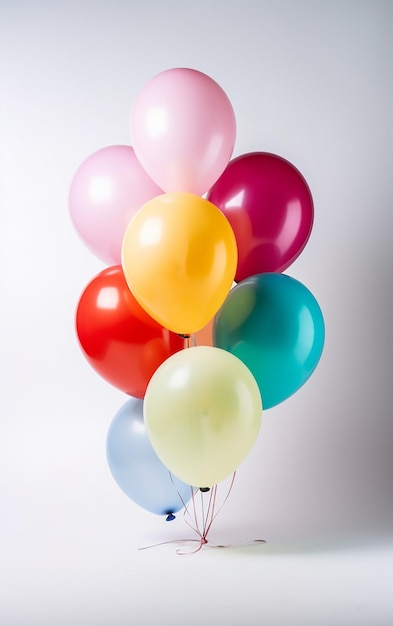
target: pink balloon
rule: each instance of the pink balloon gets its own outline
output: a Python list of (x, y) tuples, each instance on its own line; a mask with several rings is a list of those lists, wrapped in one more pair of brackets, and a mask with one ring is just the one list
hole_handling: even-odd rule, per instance
[(175, 68), (160, 73), (147, 83), (138, 96), (131, 112), (130, 129), (134, 149), (142, 165), (156, 183), (167, 192), (189, 192), (198, 195), (203, 195), (222, 173), (227, 165), (232, 154), (236, 136), (236, 124), (232, 105), (222, 88), (211, 78), (205, 74), (196, 70), (184, 68)]
[(312, 196), (307, 183), (300, 172), (289, 162), (278, 155), (261, 152), (256, 152), (239, 156), (231, 161), (222, 175), (208, 192), (207, 198), (223, 212), (230, 222), (235, 234), (238, 250), (238, 264), (235, 278), (236, 282), (260, 273), (271, 272), (282, 272), (289, 267), (302, 251), (308, 240), (312, 229), (314, 213)]
[(69, 196), (69, 208), (73, 223), (80, 236), (89, 249), (107, 265), (121, 265), (121, 251), (123, 235), (131, 219), (138, 209), (151, 199), (164, 192), (152, 181), (139, 162), (132, 147), (125, 145), (113, 145), (99, 150), (90, 155), (80, 166), (76, 172), (71, 184)]

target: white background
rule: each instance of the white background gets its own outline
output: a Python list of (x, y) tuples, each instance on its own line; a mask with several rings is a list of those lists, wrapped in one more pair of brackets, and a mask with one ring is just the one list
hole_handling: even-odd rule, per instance
[[(1, 0), (0, 11), (1, 392), (0, 401), (0, 620), (4, 626), (121, 625), (239, 624), (277, 626), (393, 624), (393, 514), (392, 325), (393, 3), (386, 1), (283, 2), (198, 0), (63, 2)], [(234, 106), (238, 131), (234, 155), (257, 150), (274, 152), (290, 160), (306, 176), (315, 200), (315, 225), (308, 245), (287, 273), (304, 282), (320, 303), (326, 321), (326, 347), (318, 368), (303, 388), (290, 399), (265, 413), (258, 443), (239, 470), (232, 493), (214, 524), (211, 537), (220, 543), (265, 538), (267, 545), (221, 549), (205, 548), (194, 556), (177, 556), (174, 543), (140, 552), (140, 547), (189, 535), (181, 515), (171, 524), (133, 504), (114, 483), (106, 462), (105, 441), (110, 422), (127, 398), (100, 378), (83, 358), (74, 333), (74, 313), (81, 291), (104, 266), (84, 246), (70, 222), (67, 199), (70, 181), (79, 164), (92, 152), (108, 144), (129, 143), (128, 116), (136, 94), (149, 79), (162, 70), (183, 65), (204, 71), (223, 87)]]

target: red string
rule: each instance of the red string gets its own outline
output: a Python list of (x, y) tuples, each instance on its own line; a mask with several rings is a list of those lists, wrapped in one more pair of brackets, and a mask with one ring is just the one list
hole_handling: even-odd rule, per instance
[[(224, 548), (245, 546), (267, 543), (261, 539), (256, 539), (249, 541), (242, 541), (229, 544), (215, 544), (207, 540), (207, 537), (216, 518), (221, 511), (229, 496), (232, 490), (237, 472), (234, 472), (230, 485), (223, 501), (217, 510), (217, 497), (218, 485), (214, 485), (209, 491), (209, 498), (207, 508), (205, 511), (205, 493), (198, 489), (194, 490), (191, 486), (191, 504), (187, 504), (183, 499), (180, 494), (178, 494), (184, 508), (183, 516), (185, 523), (197, 534), (198, 539), (188, 538), (171, 540), (140, 548), (140, 550), (156, 547), (167, 544), (180, 544), (198, 543), (197, 547), (189, 551), (179, 548), (175, 552), (180, 555), (193, 555), (200, 551), (203, 547), (218, 548)], [(199, 517), (196, 497), (199, 491), (200, 495), (200, 503), (201, 513)], [(174, 483), (172, 476), (170, 472), (171, 481)]]
[(228, 548), (245, 547), (255, 545), (262, 545), (266, 543), (266, 541), (262, 539), (256, 539), (245, 541), (241, 541), (235, 542), (228, 544), (215, 544), (210, 541), (209, 542), (199, 539), (185, 538), (183, 539), (176, 539), (162, 542), (139, 548), (140, 551), (169, 544), (177, 544), (198, 543), (198, 547), (194, 550), (188, 552), (178, 549), (176, 551), (177, 554), (182, 555), (190, 555), (194, 554), (198, 552), (205, 546), (212, 549), (219, 548)]

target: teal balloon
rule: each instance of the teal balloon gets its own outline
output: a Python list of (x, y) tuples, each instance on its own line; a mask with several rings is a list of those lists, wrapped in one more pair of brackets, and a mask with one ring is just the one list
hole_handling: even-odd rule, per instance
[(174, 519), (173, 514), (181, 509), (190, 500), (192, 493), (191, 487), (171, 474), (155, 453), (148, 437), (143, 416), (143, 400), (132, 398), (122, 406), (113, 419), (108, 432), (106, 445), (107, 459), (112, 476), (123, 492), (138, 505), (150, 512), (159, 515), (166, 515), (168, 520)]
[(243, 361), (253, 374), (258, 384), (264, 409), (268, 409), (277, 405), (287, 399), (302, 387), (314, 371), (322, 354), (325, 338), (325, 326), (322, 312), (317, 301), (311, 292), (300, 281), (281, 273), (265, 273), (252, 276), (238, 283), (229, 293), (226, 299), (214, 318), (213, 329), (213, 344), (232, 353)]

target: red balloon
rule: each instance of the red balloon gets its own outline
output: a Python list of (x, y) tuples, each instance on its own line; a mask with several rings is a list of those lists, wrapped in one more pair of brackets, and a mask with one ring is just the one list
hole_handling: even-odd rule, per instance
[(274, 154), (262, 152), (255, 152), (242, 155), (232, 160), (207, 195), (208, 200), (217, 206), (229, 220), (234, 231), (238, 248), (238, 264), (235, 278), (237, 282), (256, 274), (268, 272), (282, 272), (289, 267), (302, 251), (310, 235), (313, 223), (314, 212), (312, 195), (307, 183), (299, 171), (287, 160)]
[(143, 399), (148, 382), (155, 371), (169, 356), (184, 348), (184, 339), (160, 325), (148, 315), (135, 299), (127, 285), (121, 266), (114, 266), (106, 269), (97, 275), (87, 286), (81, 296), (76, 313), (76, 330), (80, 345), (85, 356), (94, 369), (105, 379), (114, 386), (132, 396)]

